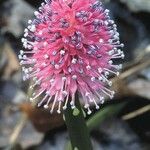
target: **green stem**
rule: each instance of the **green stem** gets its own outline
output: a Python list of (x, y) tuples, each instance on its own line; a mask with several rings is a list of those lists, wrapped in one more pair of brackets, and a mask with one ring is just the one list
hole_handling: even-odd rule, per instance
[(92, 145), (90, 139), (89, 131), (88, 131), (87, 127), (83, 114), (83, 112), (80, 105), (78, 98), (76, 96), (76, 108), (74, 109), (71, 108), (70, 104), (68, 104), (67, 108), (64, 112), (65, 121), (68, 129), (69, 135), (71, 140), (72, 150), (92, 150)]

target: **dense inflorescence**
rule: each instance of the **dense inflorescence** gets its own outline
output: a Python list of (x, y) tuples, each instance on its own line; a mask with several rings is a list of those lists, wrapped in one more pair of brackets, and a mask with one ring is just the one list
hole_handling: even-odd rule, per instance
[(20, 63), (25, 74), (24, 76), (24, 80), (32, 78), (35, 83), (30, 87), (32, 88), (36, 87), (36, 91), (30, 99), (32, 101), (43, 94), (44, 96), (38, 104), (39, 107), (44, 106), (47, 110), (51, 104), (50, 112), (53, 112), (55, 105), (59, 106), (57, 112), (61, 113), (61, 108), (66, 109), (69, 102), (73, 109), (75, 106), (75, 95), (77, 91), (83, 98), (82, 102), (87, 110), (88, 114), (91, 114), (90, 105), (93, 104), (99, 109), (99, 104), (104, 102), (104, 94), (107, 94), (111, 99), (115, 93), (108, 88), (112, 83), (108, 79), (110, 72), (116, 75), (120, 75), (118, 71), (121, 67), (121, 64), (117, 65), (113, 63), (114, 59), (124, 58), (124, 54), (119, 48), (124, 46), (119, 42), (119, 34), (117, 31), (117, 27), (113, 20), (110, 19), (109, 14), (109, 10), (103, 8), (101, 2), (97, 0), (46, 0), (41, 5), (38, 11), (35, 12), (35, 19), (28, 21), (29, 25), (24, 32), (24, 37), (22, 40), (25, 50), (21, 50), (19, 57), (21, 59)]

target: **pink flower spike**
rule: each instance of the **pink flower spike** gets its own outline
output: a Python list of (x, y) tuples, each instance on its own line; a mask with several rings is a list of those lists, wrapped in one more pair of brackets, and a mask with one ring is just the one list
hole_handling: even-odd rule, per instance
[(108, 88), (112, 84), (108, 78), (110, 74), (119, 75), (118, 69), (121, 69), (121, 64), (117, 65), (113, 63), (114, 59), (124, 58), (124, 54), (120, 49), (124, 44), (120, 44), (119, 37), (114, 21), (109, 18), (109, 10), (103, 8), (102, 3), (97, 0), (46, 0), (41, 5), (38, 11), (35, 12), (35, 20), (28, 20), (29, 26), (25, 29), (24, 37), (22, 40), (25, 50), (21, 50), (19, 57), (21, 66), (23, 65), (22, 69), (25, 74), (23, 78), (25, 79), (33, 79), (34, 83), (30, 88), (36, 88), (36, 92), (30, 99), (31, 101), (36, 100), (39, 96), (44, 95), (38, 105), (39, 107), (42, 106), (47, 110), (49, 107), (51, 114), (57, 104), (58, 108), (56, 112), (60, 113), (62, 109), (66, 109), (68, 102), (74, 110), (75, 106), (75, 94), (78, 92), (83, 98), (81, 102), (89, 115), (91, 113), (90, 106), (95, 105), (96, 109), (99, 109), (99, 104), (104, 103), (104, 96), (106, 95), (113, 99), (114, 92)]

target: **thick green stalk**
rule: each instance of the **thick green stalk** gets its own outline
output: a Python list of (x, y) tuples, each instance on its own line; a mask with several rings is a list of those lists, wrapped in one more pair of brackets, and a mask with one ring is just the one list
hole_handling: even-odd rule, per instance
[(92, 145), (90, 139), (89, 131), (88, 131), (87, 127), (83, 114), (83, 112), (80, 105), (78, 98), (76, 96), (76, 108), (74, 109), (72, 109), (69, 103), (68, 106), (66, 110), (64, 112), (65, 121), (67, 126), (71, 142), (72, 148), (72, 150), (92, 150)]

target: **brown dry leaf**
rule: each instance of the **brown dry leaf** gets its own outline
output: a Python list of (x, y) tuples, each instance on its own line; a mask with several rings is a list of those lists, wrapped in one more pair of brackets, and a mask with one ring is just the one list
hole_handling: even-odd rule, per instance
[(121, 97), (133, 95), (133, 93), (128, 87), (125, 81), (121, 79), (117, 78), (118, 79), (114, 78), (116, 79), (111, 81), (113, 82), (112, 89), (116, 92), (115, 97), (117, 98), (121, 98)]
[(4, 52), (5, 52), (7, 56), (8, 62), (7, 66), (5, 67), (4, 74), (4, 78), (7, 79), (15, 72), (19, 70), (20, 67), (19, 62), (16, 55), (11, 47), (9, 43), (6, 43), (4, 47)]
[(46, 132), (53, 129), (61, 126), (65, 124), (64, 123), (63, 116), (60, 114), (56, 113), (56, 111), (52, 112), (54, 113), (52, 114), (51, 115), (49, 111), (42, 108), (37, 108), (33, 106), (29, 103), (25, 103), (20, 105), (20, 109), (27, 114), (28, 117), (31, 121), (37, 131), (42, 132)]

